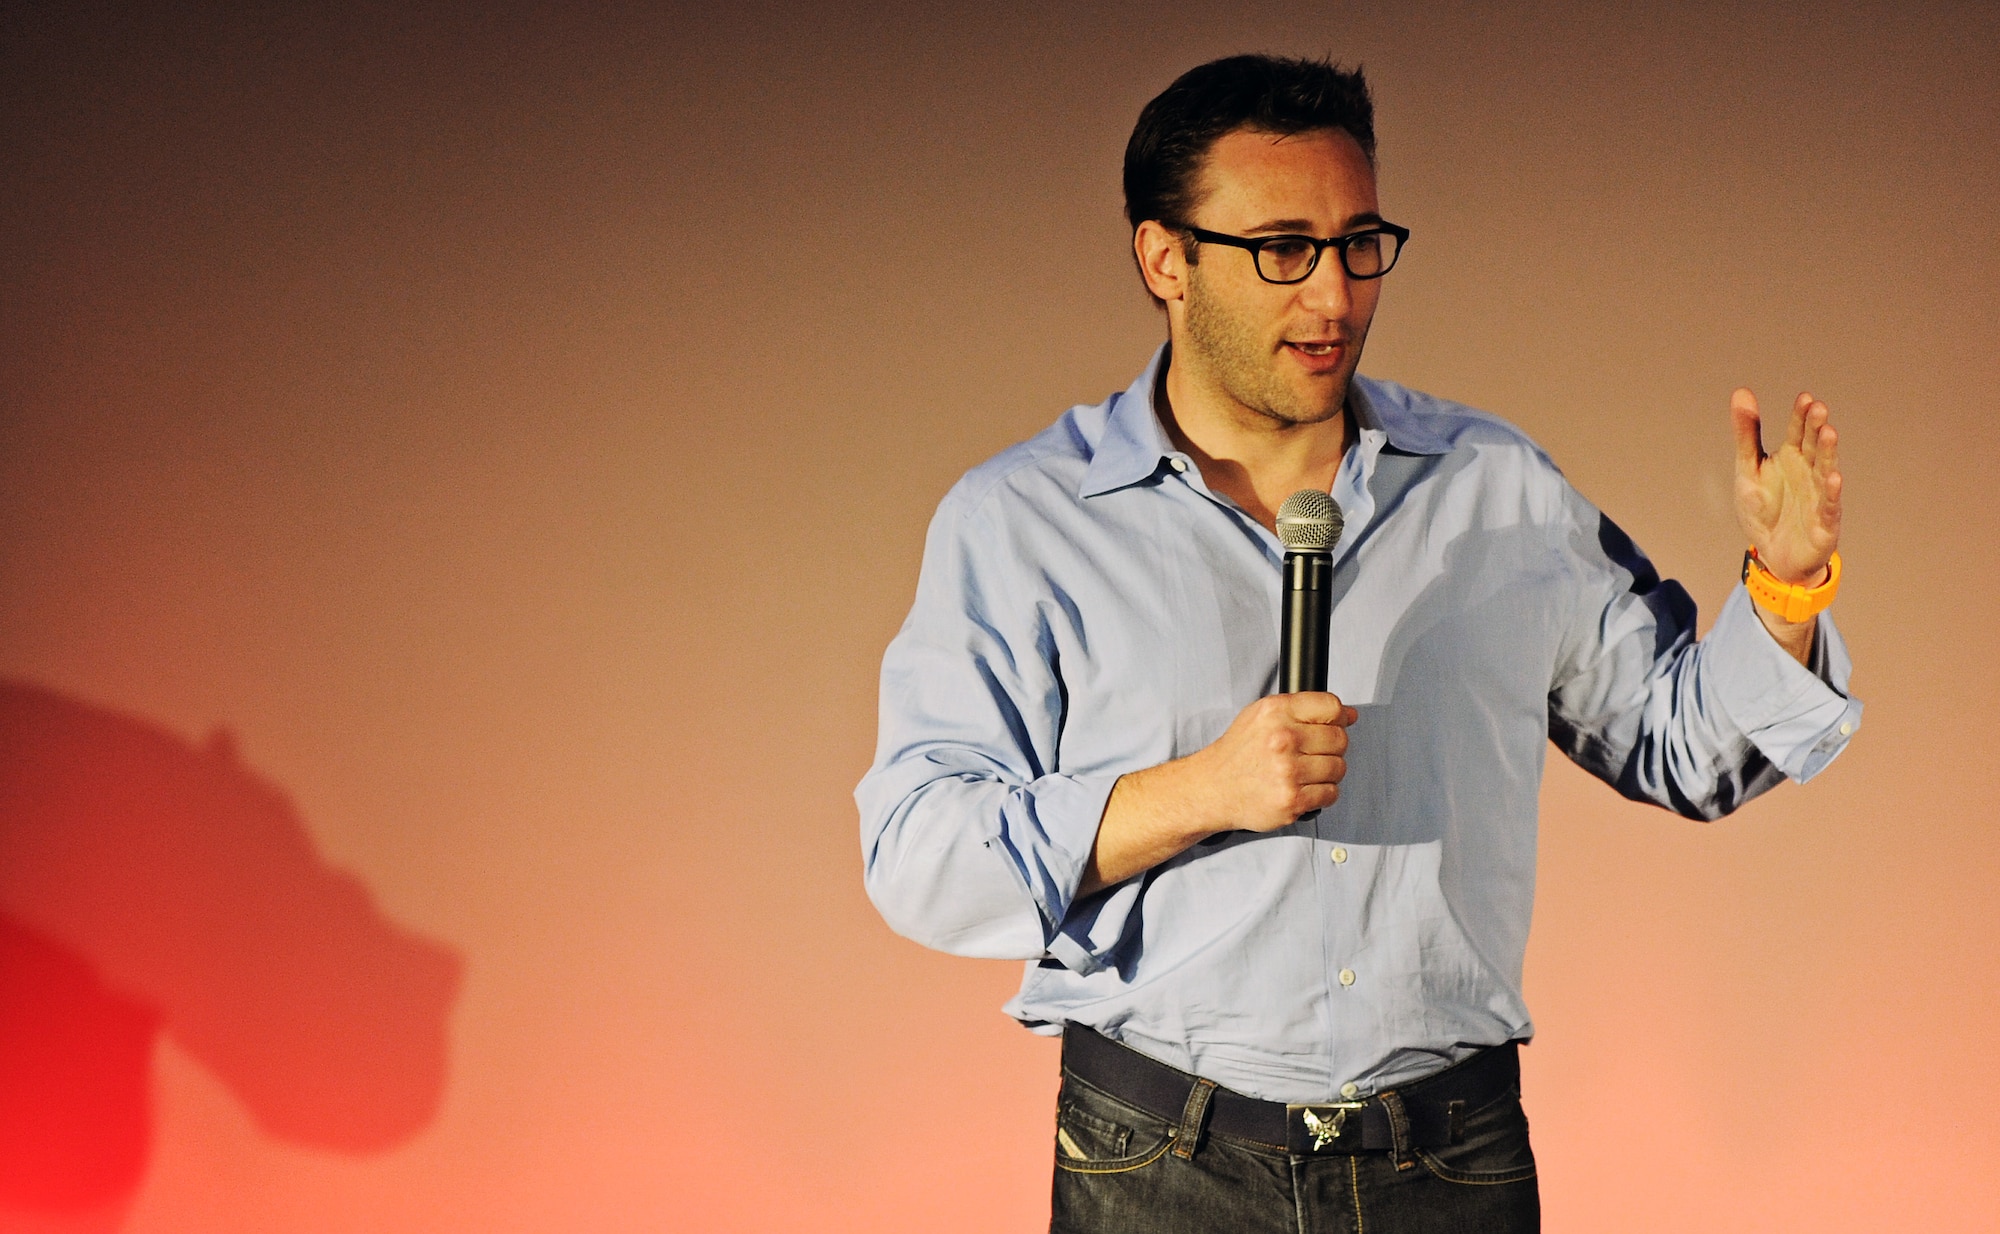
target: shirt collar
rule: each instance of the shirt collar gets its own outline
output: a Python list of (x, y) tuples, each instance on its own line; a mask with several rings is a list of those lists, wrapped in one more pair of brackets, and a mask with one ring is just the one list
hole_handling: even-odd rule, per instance
[[(1078, 494), (1086, 499), (1149, 479), (1157, 472), (1163, 459), (1176, 455), (1154, 408), (1153, 397), (1160, 366), (1168, 361), (1169, 344), (1162, 344), (1128, 389), (1114, 398), (1104, 428)], [(1348, 403), (1359, 429), (1382, 431), (1389, 445), (1403, 453), (1440, 454), (1449, 451), (1449, 444), (1433, 433), (1411, 409), (1370, 380), (1358, 376), (1350, 383)]]
[(1387, 444), (1399, 452), (1430, 455), (1447, 453), (1452, 446), (1427, 424), (1423, 415), (1411, 407), (1406, 392), (1401, 387), (1379, 382), (1358, 375), (1350, 382), (1348, 404), (1359, 430), (1377, 429), (1386, 436)]
[(1144, 481), (1157, 472), (1162, 459), (1175, 452), (1153, 407), (1153, 393), (1160, 366), (1166, 362), (1169, 346), (1163, 343), (1128, 389), (1113, 399), (1107, 421), (1084, 477), (1078, 496), (1088, 498)]

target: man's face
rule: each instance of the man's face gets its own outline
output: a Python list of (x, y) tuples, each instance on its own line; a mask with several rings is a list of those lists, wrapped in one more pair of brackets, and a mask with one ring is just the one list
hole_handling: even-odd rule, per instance
[[(1188, 365), (1187, 375), (1229, 399), (1242, 412), (1290, 424), (1318, 423), (1339, 415), (1377, 304), (1380, 280), (1354, 280), (1346, 274), (1336, 249), (1326, 249), (1310, 277), (1296, 285), (1273, 285), (1260, 279), (1250, 252), (1221, 245), (1203, 245), (1188, 276), (1174, 363)], [(1300, 234), (1321, 238), (1341, 235), (1380, 221), (1374, 171), (1356, 141), (1342, 130), (1320, 130), (1287, 137), (1239, 129), (1218, 139), (1209, 152), (1199, 185), (1206, 191), (1190, 222), (1206, 229), (1241, 236)]]

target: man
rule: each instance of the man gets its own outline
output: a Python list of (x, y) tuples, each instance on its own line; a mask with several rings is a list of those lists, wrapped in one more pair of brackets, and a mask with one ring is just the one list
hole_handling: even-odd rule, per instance
[[(1750, 392), (1733, 395), (1738, 515), (1756, 556), (1707, 638), (1695, 641), (1695, 607), (1514, 428), (1465, 408), (1355, 373), (1381, 288), (1407, 236), (1377, 209), (1371, 106), (1362, 77), (1321, 63), (1240, 56), (1192, 69), (1144, 109), (1126, 152), (1125, 187), (1137, 266), (1166, 315), (1169, 339), (1131, 388), (975, 468), (947, 495), (931, 527), (914, 608), (884, 658), (879, 755), (858, 790), (868, 891), (892, 927), (958, 954), (1028, 960), (1013, 1016), (1065, 1041), (1052, 1228), (1065, 1231), (1535, 1229), (1539, 1210), (1515, 1050), (1533, 1031), (1519, 988), (1532, 899), (1537, 791), (1547, 741), (1628, 796), (1714, 819), (1787, 776), (1804, 781), (1844, 748), (1861, 710), (1845, 693), (1849, 661), (1824, 608), (1837, 581), (1840, 482), (1826, 406), (1801, 394), (1777, 452), (1765, 455)], [(1329, 693), (1276, 694), (1281, 500), (1307, 487), (1331, 494), (1347, 525), (1333, 557)]]

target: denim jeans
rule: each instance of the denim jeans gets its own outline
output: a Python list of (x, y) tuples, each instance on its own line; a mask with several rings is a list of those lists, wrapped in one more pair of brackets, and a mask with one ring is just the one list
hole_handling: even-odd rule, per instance
[(1207, 1131), (1189, 1158), (1175, 1153), (1177, 1126), (1127, 1104), (1065, 1071), (1059, 1104), (1051, 1234), (1332, 1234), (1433, 1234), (1508, 1234), (1540, 1230), (1539, 1196), (1526, 1119), (1517, 1088), (1465, 1116), (1463, 1139), (1449, 1146), (1416, 1149), (1414, 1166), (1398, 1171), (1390, 1153), (1299, 1156), (1276, 1146)]

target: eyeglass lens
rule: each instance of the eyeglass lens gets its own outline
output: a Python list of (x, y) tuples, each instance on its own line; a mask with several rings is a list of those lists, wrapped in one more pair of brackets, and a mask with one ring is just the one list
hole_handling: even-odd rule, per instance
[[(1319, 246), (1305, 237), (1282, 237), (1266, 243), (1257, 250), (1259, 273), (1268, 280), (1282, 283), (1299, 281), (1308, 276), (1316, 264)], [(1348, 238), (1345, 244), (1336, 243), (1330, 246), (1340, 251), (1347, 273), (1357, 279), (1380, 276), (1395, 262), (1398, 246), (1396, 235), (1383, 232), (1367, 232)]]

